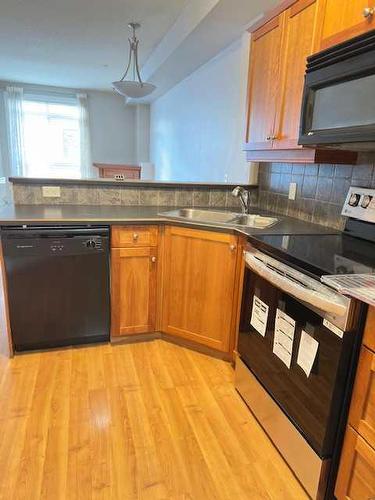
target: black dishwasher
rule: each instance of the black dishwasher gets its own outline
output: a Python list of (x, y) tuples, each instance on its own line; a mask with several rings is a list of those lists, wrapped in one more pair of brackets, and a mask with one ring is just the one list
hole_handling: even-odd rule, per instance
[(19, 351), (107, 341), (109, 337), (109, 233), (108, 227), (82, 226), (52, 226), (45, 227), (19, 226), (2, 228), (1, 235), (7, 280), (10, 323), (15, 350)]

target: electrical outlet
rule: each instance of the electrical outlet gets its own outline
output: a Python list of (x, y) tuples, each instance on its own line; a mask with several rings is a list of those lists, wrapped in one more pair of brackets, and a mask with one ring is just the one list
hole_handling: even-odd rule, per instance
[(289, 184), (289, 193), (288, 197), (290, 200), (294, 200), (296, 199), (297, 183), (292, 182), (292, 183)]
[(42, 193), (43, 197), (56, 198), (60, 197), (61, 195), (60, 190), (60, 186), (43, 186), (42, 189)]

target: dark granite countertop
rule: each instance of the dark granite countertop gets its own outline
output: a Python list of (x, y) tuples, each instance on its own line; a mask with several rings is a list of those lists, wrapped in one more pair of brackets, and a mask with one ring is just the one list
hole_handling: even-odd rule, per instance
[[(110, 225), (117, 224), (165, 223), (198, 227), (206, 227), (226, 231), (235, 232), (249, 236), (264, 234), (278, 235), (337, 234), (338, 231), (282, 215), (274, 214), (254, 207), (251, 212), (263, 215), (274, 215), (280, 219), (276, 225), (266, 229), (259, 229), (214, 223), (197, 222), (189, 220), (185, 221), (177, 220), (160, 215), (160, 214), (180, 207), (130, 206), (108, 206), (102, 205), (98, 206), (72, 205), (10, 205), (0, 208), (0, 226), (21, 225), (42, 225), (53, 224), (57, 225), (76, 224), (106, 224)], [(238, 211), (238, 209), (225, 209), (217, 208), (217, 210)]]
[(9, 177), (9, 182), (14, 184), (63, 185), (78, 185), (119, 186), (131, 188), (138, 187), (146, 187), (157, 188), (162, 187), (192, 189), (206, 188), (219, 189), (232, 189), (238, 185), (250, 189), (255, 189), (259, 186), (257, 184), (241, 183), (203, 182), (198, 182), (166, 181), (134, 179), (132, 180), (127, 179), (123, 180), (118, 180), (106, 178), (77, 178), (73, 179), (61, 178), (45, 178), (23, 177)]

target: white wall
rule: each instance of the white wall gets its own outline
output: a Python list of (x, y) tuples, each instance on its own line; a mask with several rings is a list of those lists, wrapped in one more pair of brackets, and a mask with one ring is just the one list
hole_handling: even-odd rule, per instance
[(93, 162), (106, 163), (124, 163), (133, 164), (137, 162), (136, 141), (136, 129), (135, 125), (136, 117), (136, 108), (133, 106), (126, 106), (124, 100), (121, 96), (109, 92), (89, 91), (88, 95), (90, 122), (91, 142), (92, 158)]
[(249, 178), (249, 167), (242, 149), (244, 138), (245, 106), (249, 40), (247, 34), (239, 40), (177, 85), (166, 94), (151, 104), (150, 157), (155, 164), (156, 178), (162, 180), (230, 182), (247, 182)]

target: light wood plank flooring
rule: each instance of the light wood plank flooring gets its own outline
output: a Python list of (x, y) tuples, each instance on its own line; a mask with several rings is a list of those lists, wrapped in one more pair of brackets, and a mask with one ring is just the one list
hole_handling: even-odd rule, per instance
[(233, 386), (233, 371), (230, 364), (158, 339), (152, 342), (127, 345), (105, 345), (20, 355), (11, 360), (0, 356), (0, 499), (49, 500), (100, 499), (211, 499), (283, 499), (287, 500), (307, 498), (299, 484), (243, 403)]

